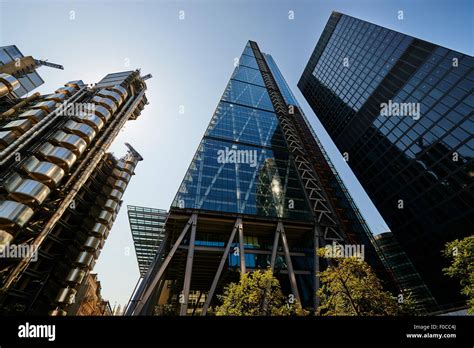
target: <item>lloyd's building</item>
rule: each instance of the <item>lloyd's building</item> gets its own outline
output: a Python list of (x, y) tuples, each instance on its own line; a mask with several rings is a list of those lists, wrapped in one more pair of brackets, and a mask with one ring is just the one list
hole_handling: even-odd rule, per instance
[[(141, 157), (128, 143), (129, 152), (119, 159), (106, 151), (126, 122), (137, 118), (147, 103), (145, 93), (146, 85), (138, 70), (109, 74), (92, 87), (79, 80), (68, 82), (56, 89), (53, 94), (42, 95), (38, 93), (22, 98), (32, 88), (32, 80), (38, 86), (42, 80), (34, 75), (35, 61), (26, 68), (24, 64), (0, 66), (0, 247), (9, 249), (16, 247), (27, 252), (0, 258), (0, 314), (67, 315), (78, 289), (94, 266), (122, 203), (122, 196)], [(15, 53), (13, 46), (3, 51)], [(8, 67), (8, 73), (1, 71)]]

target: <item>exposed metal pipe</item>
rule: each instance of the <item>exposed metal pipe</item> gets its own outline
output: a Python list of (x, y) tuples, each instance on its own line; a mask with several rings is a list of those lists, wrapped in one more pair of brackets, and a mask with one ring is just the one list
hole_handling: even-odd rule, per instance
[[(124, 124), (128, 119), (135, 106), (140, 101), (146, 91), (144, 89), (138, 96), (135, 101), (126, 111), (122, 110), (119, 115), (125, 112), (125, 117), (117, 117), (112, 124), (117, 123), (111, 131), (103, 145), (98, 149), (97, 145), (92, 149), (97, 151), (94, 157), (88, 166), (60, 204), (55, 212), (32, 243), (33, 250), (38, 250), (41, 245), (46, 238), (50, 231), (61, 217), (76, 195), (92, 173), (110, 145)], [(21, 260), (10, 274), (0, 292), (6, 292), (31, 262), (32, 254)], [(131, 99), (127, 102), (130, 103)]]
[(6, 111), (0, 115), (0, 119), (8, 117), (12, 115), (20, 108), (26, 104), (37, 99), (41, 94), (38, 92), (37, 92), (32, 95), (26, 98), (19, 102), (11, 108)]
[[(8, 160), (17, 152), (24, 147), (30, 142), (35, 139), (35, 135), (42, 131), (54, 121), (60, 108), (57, 108), (21, 136), (17, 139), (0, 153), (0, 166), (4, 164)], [(67, 102), (72, 102), (79, 98), (84, 92), (85, 87), (83, 87), (72, 96)]]
[[(81, 170), (88, 160), (99, 147), (103, 147), (102, 142), (106, 141), (109, 134), (114, 129), (116, 129), (111, 127), (111, 126), (122, 120), (121, 127), (129, 119), (128, 115), (124, 122), (120, 117), (124, 112), (125, 108), (129, 107), (126, 112), (130, 114), (132, 110), (134, 110), (137, 104), (139, 103), (145, 92), (145, 88), (133, 102), (133, 105), (129, 106), (132, 101), (132, 97), (125, 103), (124, 108), (121, 112), (120, 111), (110, 125), (108, 130), (96, 141), (94, 145), (88, 152), (76, 169), (71, 175), (67, 181), (64, 186), (67, 189)], [(115, 134), (119, 133), (117, 131)]]

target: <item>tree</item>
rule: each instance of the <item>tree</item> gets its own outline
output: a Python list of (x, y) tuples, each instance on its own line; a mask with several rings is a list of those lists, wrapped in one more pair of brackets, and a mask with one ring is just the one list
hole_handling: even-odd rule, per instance
[(222, 301), (222, 305), (216, 308), (216, 315), (227, 316), (261, 316), (266, 315), (279, 316), (283, 316), (295, 314), (300, 307), (297, 303), (290, 300), (284, 296), (281, 290), (279, 282), (273, 275), (271, 269), (264, 271), (255, 270), (254, 272), (241, 274), (239, 283), (232, 283), (225, 287), (223, 295), (216, 296)]
[(403, 315), (414, 314), (414, 310), (413, 301), (410, 296), (406, 296), (403, 300), (401, 306), (389, 292), (384, 291), (381, 283), (370, 266), (364, 261), (357, 257), (327, 257), (325, 247), (318, 250), (318, 256), (327, 258), (331, 261), (327, 269), (319, 274), (321, 285), (317, 293), (320, 299), (320, 305), (316, 314), (326, 316), (336, 316), (340, 315), (355, 316), (378, 316)]
[(174, 306), (171, 304), (162, 304), (160, 305), (156, 305), (154, 308), (154, 310), (153, 315), (160, 316), (171, 316), (175, 315), (175, 306)]
[(468, 313), (470, 314), (474, 313), (474, 234), (461, 240), (457, 239), (446, 244), (443, 254), (446, 258), (450, 259), (451, 263), (449, 267), (443, 269), (443, 273), (451, 277), (459, 279), (462, 288), (461, 293), (468, 297), (467, 303), (468, 305)]

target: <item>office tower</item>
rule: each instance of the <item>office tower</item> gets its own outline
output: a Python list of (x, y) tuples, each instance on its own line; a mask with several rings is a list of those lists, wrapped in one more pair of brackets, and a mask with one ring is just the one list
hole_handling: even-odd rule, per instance
[(456, 282), (442, 274), (442, 268), (448, 265), (440, 254), (446, 242), (472, 235), (474, 228), (473, 159), (474, 149), (472, 112), (474, 105), (473, 89), (474, 83), (474, 58), (467, 55), (339, 13), (333, 12), (300, 79), (298, 86), (376, 206), (438, 303), (440, 309), (454, 309), (466, 303)]
[[(313, 309), (319, 304), (314, 292), (318, 287), (317, 273), (320, 264), (314, 253), (317, 247), (331, 242), (365, 244), (367, 260), (380, 270), (378, 258), (371, 244), (371, 234), (288, 87), (272, 57), (261, 52), (255, 42), (249, 42), (243, 52), (172, 204), (166, 224), (165, 241), (126, 311), (128, 315), (151, 314), (162, 306), (175, 306), (175, 314), (207, 314), (209, 307), (217, 305), (216, 297), (227, 283), (238, 282), (240, 272), (271, 268), (281, 284), (284, 293), (295, 298), (306, 308)], [(198, 298), (202, 294), (206, 300), (201, 308), (188, 307), (191, 292), (197, 307), (202, 301)]]
[(166, 210), (127, 205), (127, 209), (129, 222), (138, 262), (140, 274), (141, 278), (145, 275), (157, 252), (164, 238), (164, 226), (168, 214)]
[[(93, 267), (122, 203), (121, 198), (141, 157), (129, 144), (127, 154), (119, 159), (106, 152), (127, 120), (136, 120), (147, 102), (145, 94), (146, 85), (138, 70), (106, 75), (95, 87), (88, 87), (81, 81), (72, 81), (57, 89), (53, 94), (13, 100), (15, 106), (6, 112), (7, 116), (0, 119), (0, 142), (2, 146), (0, 158), (0, 239), (3, 251), (8, 251), (0, 260), (1, 275), (0, 282), (0, 313), (5, 314), (37, 314), (66, 315), (69, 307), (73, 302), (78, 287)], [(5, 98), (12, 100), (11, 93), (0, 100), (0, 105)]]

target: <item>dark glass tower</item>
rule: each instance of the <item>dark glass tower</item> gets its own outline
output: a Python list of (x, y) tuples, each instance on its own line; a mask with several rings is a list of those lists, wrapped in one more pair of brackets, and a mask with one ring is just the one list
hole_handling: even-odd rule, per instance
[[(467, 55), (339, 13), (333, 12), (300, 79), (298, 86), (339, 149), (348, 158), (348, 163), (386, 221), (394, 235), (408, 255), (442, 309), (456, 308), (464, 303), (456, 283), (442, 274), (442, 268), (447, 266), (440, 253), (447, 241), (472, 235), (474, 228), (474, 164), (474, 127), (473, 116), (474, 58)], [(391, 105), (388, 114), (386, 105)]]
[[(238, 281), (240, 272), (270, 267), (279, 279), (285, 294), (291, 294), (307, 308), (318, 306), (314, 291), (318, 286), (317, 273), (320, 261), (313, 255), (316, 247), (334, 241), (341, 243), (365, 244), (366, 258), (381, 271), (380, 263), (370, 241), (371, 234), (299, 107), (271, 56), (260, 52), (256, 42), (248, 42), (227, 86), (174, 200), (167, 220), (164, 247), (157, 255), (154, 262), (127, 309), (127, 314), (150, 314), (157, 304), (176, 304), (176, 312), (182, 315), (194, 313), (206, 314), (209, 307), (215, 304), (216, 293), (221, 293), (224, 285)], [(203, 308), (188, 308), (190, 292), (196, 299), (193, 303), (200, 304), (202, 295), (206, 299)]]

